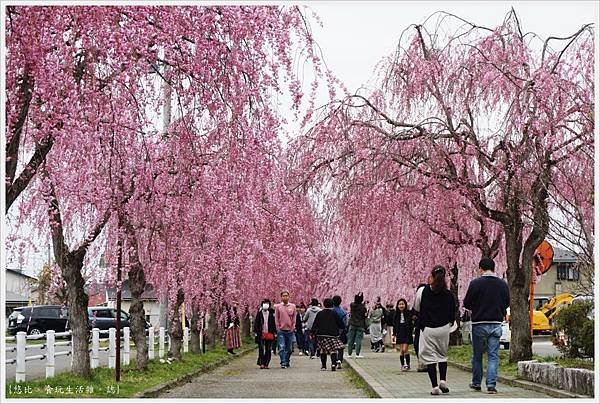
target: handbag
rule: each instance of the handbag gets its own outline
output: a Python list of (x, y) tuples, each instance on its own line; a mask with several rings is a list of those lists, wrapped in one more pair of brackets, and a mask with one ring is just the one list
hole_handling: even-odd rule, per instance
[(263, 332), (262, 335), (262, 339), (266, 341), (273, 341), (274, 339), (274, 334), (269, 332)]

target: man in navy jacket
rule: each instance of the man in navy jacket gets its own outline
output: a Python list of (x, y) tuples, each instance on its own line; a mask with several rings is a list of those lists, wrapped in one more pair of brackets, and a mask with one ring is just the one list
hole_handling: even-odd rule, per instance
[(495, 263), (491, 258), (483, 257), (479, 264), (481, 276), (471, 281), (463, 302), (464, 308), (471, 310), (472, 330), (472, 345), (473, 349), (472, 364), (472, 382), (469, 387), (480, 392), (483, 371), (482, 366), (483, 353), (487, 351), (488, 355), (488, 367), (486, 377), (486, 382), (488, 393), (493, 394), (497, 393), (496, 382), (499, 359), (498, 354), (502, 332), (501, 324), (506, 314), (506, 310), (509, 306), (510, 298), (508, 284), (494, 273)]

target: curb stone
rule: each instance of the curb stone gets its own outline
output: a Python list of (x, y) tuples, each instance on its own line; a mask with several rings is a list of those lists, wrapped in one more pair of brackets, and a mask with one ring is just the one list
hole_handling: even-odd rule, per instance
[(382, 384), (378, 382), (373, 378), (352, 358), (345, 359), (343, 360), (348, 364), (349, 364), (352, 370), (360, 378), (361, 378), (374, 394), (378, 398), (395, 398)]
[[(497, 380), (508, 385), (542, 393), (558, 398), (589, 398), (589, 397), (572, 393), (546, 386), (523, 380), (498, 376)], [(392, 394), (380, 383), (374, 379), (353, 359), (345, 359), (345, 362), (349, 364), (354, 373), (358, 375), (378, 398), (394, 398)], [(448, 364), (459, 369), (466, 371), (471, 372), (471, 367), (457, 363), (448, 361)]]
[[(550, 387), (519, 379), (516, 379), (503, 376), (497, 376), (497, 380), (508, 385), (542, 393), (558, 398), (589, 398), (591, 397), (568, 392)], [(448, 361), (448, 364), (456, 368), (470, 372), (472, 371), (471, 367), (469, 366), (454, 362)]]
[(351, 374), (355, 376), (357, 378), (363, 381), (364, 385), (365, 386), (360, 386), (360, 388), (367, 391), (372, 397), (370, 398), (381, 398), (381, 396), (375, 391), (371, 385), (371, 384), (367, 383), (364, 377), (346, 360), (348, 359), (344, 359), (344, 363), (348, 364), (345, 369)]
[(250, 347), (242, 350), (232, 356), (228, 356), (211, 364), (204, 365), (200, 368), (174, 379), (137, 393), (131, 398), (157, 398), (159, 394), (165, 391), (184, 384), (190, 381), (194, 378), (202, 374), (217, 368), (226, 364), (237, 358), (256, 350), (256, 347)]

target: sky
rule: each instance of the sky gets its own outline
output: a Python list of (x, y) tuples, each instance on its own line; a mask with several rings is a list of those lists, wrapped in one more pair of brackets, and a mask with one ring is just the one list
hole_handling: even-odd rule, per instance
[[(441, 1), (398, 2), (388, 1), (352, 2), (344, 1), (312, 2), (299, 3), (307, 6), (318, 15), (323, 24), (323, 28), (312, 20), (313, 34), (321, 50), (326, 64), (345, 85), (349, 91), (354, 92), (373, 77), (373, 69), (382, 58), (395, 50), (401, 32), (412, 24), (421, 23), (434, 12), (443, 10), (480, 25), (494, 27), (500, 25), (512, 6), (519, 16), (522, 28), (525, 32), (532, 31), (544, 38), (548, 36), (568, 36), (574, 33), (584, 24), (599, 20), (599, 7), (596, 1), (492, 1), (488, 2), (472, 1), (455, 2), (451, 1)], [(28, 253), (22, 269), (29, 274), (34, 275), (47, 260), (47, 247), (40, 243), (40, 253)], [(324, 88), (318, 95), (316, 106), (324, 104), (328, 98)], [(18, 267), (16, 257), (8, 254), (6, 264), (10, 267)], [(280, 108), (284, 113), (288, 103), (284, 101)], [(311, 80), (306, 80), (305, 85), (309, 85)], [(293, 123), (287, 130), (293, 130)], [(286, 1), (286, 5), (295, 4)]]
[(442, 1), (386, 1), (358, 2), (331, 1), (305, 3), (322, 19), (323, 27), (318, 27), (316, 23), (312, 24), (315, 39), (321, 48), (327, 65), (346, 85), (349, 91), (353, 92), (372, 77), (374, 67), (381, 58), (394, 52), (401, 32), (412, 24), (422, 23), (427, 17), (437, 11), (445, 11), (482, 26), (494, 28), (500, 25), (512, 6), (515, 9), (525, 32), (533, 32), (544, 38), (551, 36), (570, 36), (585, 24), (599, 21), (599, 7), (597, 1)]

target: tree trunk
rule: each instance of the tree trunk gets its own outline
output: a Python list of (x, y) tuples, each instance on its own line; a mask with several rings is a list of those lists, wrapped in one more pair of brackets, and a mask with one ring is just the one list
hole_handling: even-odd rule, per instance
[(148, 348), (145, 325), (146, 323), (144, 306), (141, 297), (145, 289), (146, 284), (144, 271), (138, 255), (138, 245), (131, 224), (125, 221), (125, 229), (127, 234), (127, 238), (129, 261), (130, 267), (128, 275), (129, 285), (131, 293), (131, 304), (129, 309), (131, 333), (136, 349), (136, 365), (138, 370), (146, 370), (148, 362)]
[(69, 326), (72, 333), (72, 371), (75, 375), (86, 378), (91, 378), (90, 358), (88, 343), (89, 339), (88, 320), (88, 296), (85, 292), (84, 287), (85, 282), (81, 274), (85, 254), (71, 254), (67, 255), (65, 262), (60, 263), (62, 276), (66, 284), (68, 300)]
[(529, 282), (531, 274), (531, 268), (526, 272), (520, 264), (520, 259), (523, 243), (522, 237), (523, 225), (520, 213), (517, 209), (513, 209), (510, 219), (510, 223), (504, 224), (507, 268), (507, 278), (510, 291), (510, 323), (511, 333), (510, 356), (510, 362), (514, 363), (523, 360), (530, 360), (532, 357), (532, 340), (530, 332), (529, 306), (528, 302), (529, 294)]
[(214, 309), (211, 309), (208, 315), (207, 321), (206, 340), (206, 345), (210, 347), (211, 349), (215, 349), (219, 338), (219, 329), (217, 319), (217, 315)]
[(458, 327), (456, 331), (450, 334), (450, 340), (449, 344), (452, 346), (461, 345), (462, 343), (461, 331), (460, 322), (460, 315), (458, 293), (458, 267), (456, 261), (450, 269), (452, 276), (450, 290), (454, 298), (455, 304), (455, 320)]
[(531, 327), (529, 313), (529, 303), (530, 285), (532, 274), (532, 266), (535, 250), (547, 235), (549, 227), (549, 216), (547, 203), (548, 193), (548, 188), (551, 178), (551, 167), (548, 162), (538, 175), (532, 187), (533, 223), (532, 230), (524, 244), (522, 214), (518, 207), (517, 196), (509, 203), (510, 221), (504, 225), (506, 244), (507, 272), (508, 282), (511, 294), (510, 299), (510, 317), (511, 337), (510, 362), (513, 363), (524, 360), (532, 360), (532, 346)]
[(180, 308), (184, 301), (184, 294), (182, 289), (179, 288), (176, 302), (171, 312), (171, 319), (169, 327), (169, 333), (171, 341), (170, 345), (169, 356), (177, 360), (181, 360), (181, 350), (183, 343), (183, 332), (181, 318)]
[(190, 337), (191, 347), (191, 351), (194, 353), (201, 353), (200, 338), (201, 326), (200, 322), (200, 318), (198, 309), (195, 304), (192, 308), (192, 315), (190, 325), (191, 339)]
[(250, 337), (251, 333), (251, 329), (250, 314), (247, 307), (245, 307), (243, 315), (240, 324), (240, 328), (241, 336), (244, 337)]
[(83, 262), (89, 246), (98, 236), (110, 218), (111, 210), (107, 209), (87, 237), (76, 250), (70, 251), (64, 239), (61, 210), (53, 183), (45, 169), (41, 171), (43, 179), (48, 180), (48, 190), (47, 197), (49, 222), (55, 259), (61, 269), (61, 273), (66, 285), (66, 292), (68, 301), (69, 319), (69, 324), (72, 334), (72, 371), (75, 375), (86, 378), (91, 378), (90, 358), (88, 348), (89, 335), (88, 324), (88, 296), (84, 290), (85, 281), (82, 275)]
[(163, 327), (167, 330), (168, 322), (168, 286), (163, 290), (158, 291), (159, 295), (158, 294), (159, 312), (159, 322), (158, 327)]

